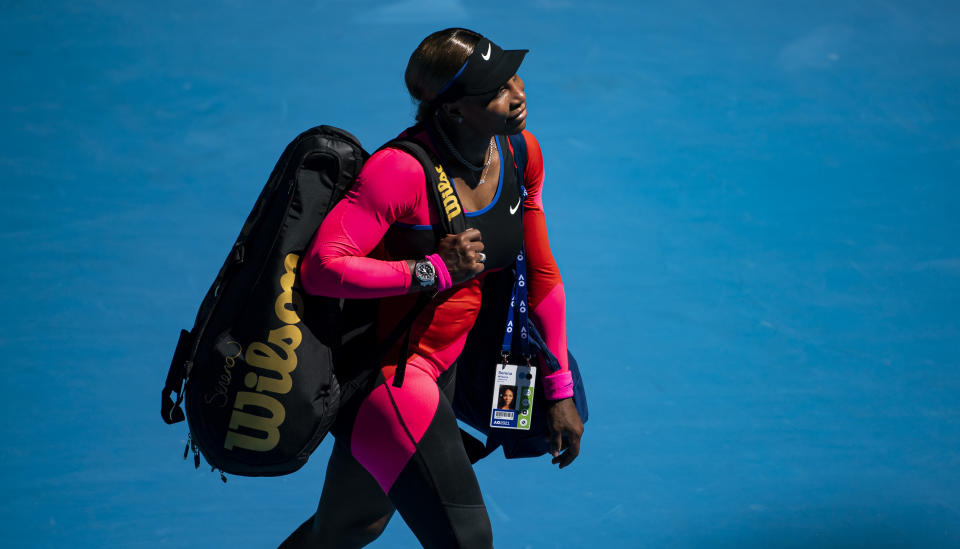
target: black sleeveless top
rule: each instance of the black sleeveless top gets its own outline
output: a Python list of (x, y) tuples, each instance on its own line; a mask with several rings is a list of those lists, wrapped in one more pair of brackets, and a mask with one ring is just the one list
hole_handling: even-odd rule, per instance
[[(486, 256), (485, 270), (501, 269), (511, 266), (521, 249), (523, 240), (522, 219), (523, 186), (518, 177), (512, 154), (506, 136), (496, 136), (496, 143), (501, 157), (498, 189), (491, 203), (482, 209), (474, 212), (465, 212), (467, 226), (480, 230)], [(421, 258), (436, 252), (438, 241), (446, 235), (440, 225), (410, 225), (396, 221), (384, 237), (384, 249), (391, 258)], [(431, 191), (427, 189), (428, 201)]]

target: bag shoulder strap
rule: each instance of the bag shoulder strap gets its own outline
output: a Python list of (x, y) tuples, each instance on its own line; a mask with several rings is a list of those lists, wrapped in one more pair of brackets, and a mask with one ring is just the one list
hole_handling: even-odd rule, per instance
[(184, 421), (185, 417), (183, 410), (180, 406), (184, 397), (184, 380), (189, 374), (188, 353), (192, 343), (191, 333), (185, 330), (181, 330), (179, 339), (170, 366), (162, 393), (161, 415), (165, 423), (172, 424)]
[[(412, 137), (400, 137), (389, 142), (382, 148), (396, 148), (408, 153), (419, 161), (423, 169), (427, 187), (439, 214), (442, 229), (447, 234), (458, 234), (466, 230), (466, 220), (455, 186), (449, 179), (442, 166), (429, 147)], [(432, 297), (428, 292), (422, 292), (414, 306), (393, 329), (379, 346), (377, 356), (381, 358), (401, 336), (405, 334), (393, 382), (394, 387), (401, 387), (404, 379), (406, 362), (409, 351), (410, 330), (414, 321), (430, 302)]]
[(523, 188), (528, 154), (526, 141), (522, 134), (509, 135), (508, 138), (513, 153), (515, 165), (517, 169), (518, 181), (521, 186), (521, 191)]
[(448, 234), (458, 234), (467, 229), (465, 217), (460, 200), (454, 184), (450, 181), (439, 160), (433, 153), (431, 149), (418, 140), (411, 137), (400, 137), (389, 142), (383, 147), (397, 148), (406, 152), (418, 160), (423, 168), (427, 186), (439, 213), (441, 225)]

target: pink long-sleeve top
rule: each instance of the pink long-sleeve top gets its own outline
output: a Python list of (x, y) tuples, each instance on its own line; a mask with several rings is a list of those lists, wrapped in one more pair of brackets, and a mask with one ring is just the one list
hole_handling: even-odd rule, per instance
[[(387, 245), (393, 233), (440, 224), (439, 215), (431, 203), (422, 166), (415, 158), (400, 150), (385, 148), (373, 154), (361, 170), (356, 183), (325, 219), (308, 249), (301, 266), (301, 279), (305, 290), (311, 294), (350, 298), (380, 298), (380, 328), (385, 333), (408, 311), (416, 299), (409, 291), (412, 280), (406, 259), (422, 259), (418, 257), (401, 257)], [(558, 358), (562, 370), (546, 377), (544, 385), (548, 399), (572, 397), (567, 353), (564, 288), (558, 268), (550, 250), (542, 201), (544, 174), (540, 145), (531, 133), (523, 131), (528, 158), (523, 182), (527, 195), (523, 202), (523, 238), (527, 254), (530, 312), (548, 347)], [(480, 308), (483, 273), (440, 293), (413, 324), (410, 341), (410, 361), (422, 356), (436, 375), (448, 368), (459, 355)], [(388, 354), (384, 368), (390, 368), (395, 356)], [(497, 140), (498, 147), (508, 146), (508, 140)], [(413, 136), (429, 144), (426, 134)], [(502, 197), (499, 189), (493, 202)], [(499, 185), (505, 185), (505, 177), (501, 176)]]

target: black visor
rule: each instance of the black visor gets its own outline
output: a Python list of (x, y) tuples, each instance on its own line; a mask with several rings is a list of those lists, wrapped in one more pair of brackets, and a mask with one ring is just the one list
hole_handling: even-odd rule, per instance
[(481, 95), (495, 91), (515, 75), (525, 56), (529, 50), (504, 50), (486, 38), (481, 38), (472, 53), (462, 67), (440, 91), (433, 102), (438, 103), (453, 101), (464, 96)]

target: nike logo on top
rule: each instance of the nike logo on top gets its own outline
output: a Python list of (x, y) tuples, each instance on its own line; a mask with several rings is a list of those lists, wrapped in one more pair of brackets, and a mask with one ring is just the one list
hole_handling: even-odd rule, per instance
[(484, 61), (489, 61), (491, 54), (491, 46), (489, 43), (487, 49), (486, 54), (481, 55)]
[(514, 215), (520, 206), (520, 205), (522, 201), (522, 197), (519, 197), (516, 205), (509, 208), (510, 214), (510, 215)]

